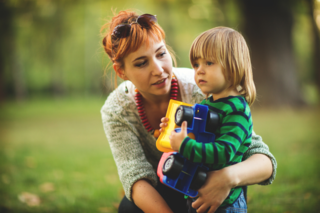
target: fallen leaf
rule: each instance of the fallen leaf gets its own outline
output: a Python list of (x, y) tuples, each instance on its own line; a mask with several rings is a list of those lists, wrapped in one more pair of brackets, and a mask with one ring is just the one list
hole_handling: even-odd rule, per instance
[(99, 210), (99, 212), (104, 213), (111, 213), (112, 211), (113, 210), (107, 207), (101, 207), (97, 210)]
[(9, 184), (10, 182), (10, 181), (9, 177), (5, 174), (2, 175), (2, 180), (4, 184)]
[(40, 197), (39, 199), (38, 195), (27, 192), (22, 192), (22, 193), (18, 195), (18, 199), (23, 203), (25, 203), (29, 206), (31, 207), (35, 206), (39, 206), (40, 204)]
[(40, 190), (43, 192), (50, 192), (55, 190), (54, 184), (49, 182), (45, 182), (47, 183), (42, 183), (44, 184), (40, 185)]
[(309, 199), (311, 197), (311, 193), (307, 193), (304, 195), (304, 199)]

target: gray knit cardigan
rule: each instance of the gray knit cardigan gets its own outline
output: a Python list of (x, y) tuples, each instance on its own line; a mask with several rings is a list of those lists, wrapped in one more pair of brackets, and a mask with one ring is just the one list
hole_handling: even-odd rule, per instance
[[(157, 180), (156, 169), (162, 153), (156, 149), (156, 140), (151, 133), (145, 129), (140, 119), (136, 106), (134, 98), (134, 86), (130, 81), (126, 81), (118, 86), (108, 97), (101, 110), (103, 124), (104, 130), (112, 152), (125, 193), (126, 197), (131, 201), (131, 192), (133, 184), (140, 179), (147, 179), (153, 186), (157, 186)], [(201, 91), (196, 85), (193, 78), (194, 74), (192, 69), (184, 68), (173, 68), (173, 71), (178, 80), (182, 101), (191, 104), (199, 103), (205, 98)], [(271, 184), (275, 177), (276, 173), (277, 162), (274, 157), (270, 152), (268, 146), (263, 142), (261, 137), (253, 133), (251, 146), (244, 156), (244, 160), (254, 154), (259, 153), (265, 154), (271, 159), (273, 166), (273, 173), (271, 177), (259, 184), (264, 185)], [(125, 93), (125, 83), (129, 90), (128, 94)]]

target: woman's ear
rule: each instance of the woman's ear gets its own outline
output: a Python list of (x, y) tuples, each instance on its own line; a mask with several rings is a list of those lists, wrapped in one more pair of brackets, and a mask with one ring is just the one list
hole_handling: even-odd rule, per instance
[(114, 64), (113, 63), (113, 68), (115, 71), (118, 77), (119, 77), (124, 80), (128, 80), (128, 79), (125, 74), (123, 69), (119, 67), (121, 66)]

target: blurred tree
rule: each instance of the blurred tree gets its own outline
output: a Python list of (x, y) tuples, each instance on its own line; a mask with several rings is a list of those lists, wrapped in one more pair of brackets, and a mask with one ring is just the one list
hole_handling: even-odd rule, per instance
[[(14, 33), (15, 33), (13, 25), (14, 21), (15, 8), (7, 1), (3, 0), (0, 0), (0, 42), (1, 46), (0, 55), (0, 101), (3, 101), (10, 91), (13, 91), (15, 98), (19, 101), (23, 100), (26, 96), (27, 92), (24, 75), (19, 58), (16, 51), (16, 45), (14, 39)], [(12, 80), (7, 83), (5, 80), (7, 78)]]
[(7, 10), (8, 6), (5, 0), (0, 0), (0, 32), (1, 30), (0, 37), (0, 87), (0, 102), (2, 102), (5, 98), (6, 94), (5, 89), (5, 83), (4, 79), (5, 75), (5, 69), (6, 65), (5, 63), (7, 60), (7, 55), (6, 51), (9, 49), (7, 40), (9, 40), (11, 36), (12, 32), (12, 23), (11, 25), (12, 19), (12, 14), (11, 10)]
[[(177, 52), (178, 66), (190, 67), (189, 56), (189, 49), (192, 42), (200, 33), (210, 28), (221, 25), (232, 27), (243, 32), (248, 42), (251, 51), (254, 75), (261, 105), (279, 105), (283, 104), (296, 105), (303, 103), (299, 83), (304, 83), (310, 79), (311, 68), (314, 72), (312, 80), (317, 79), (320, 86), (319, 57), (319, 45), (314, 45), (314, 59), (315, 65), (311, 66), (309, 61), (312, 42), (300, 42), (296, 52), (300, 56), (297, 67), (294, 58), (293, 48), (292, 33), (293, 24), (297, 28), (293, 12), (297, 7), (297, 0), (291, 1), (262, 0), (258, 1), (248, 0), (181, 0), (177, 1), (169, 0), (150, 1), (146, 0), (132, 1), (128, 0), (114, 1), (94, 0), (90, 1), (62, 0), (0, 0), (0, 42), (1, 46), (0, 67), (0, 99), (6, 94), (21, 99), (27, 95), (34, 96), (39, 96), (100, 95), (103, 91), (110, 92), (113, 88), (109, 78), (104, 86), (98, 83), (102, 77), (103, 69), (109, 61), (101, 48), (101, 39), (98, 32), (104, 22), (103, 18), (111, 19), (113, 9), (118, 11), (130, 8), (145, 13), (158, 14), (158, 21), (165, 31), (167, 42)], [(312, 17), (314, 36), (314, 44), (319, 43), (319, 32)], [(293, 32), (299, 32), (299, 40), (308, 40), (309, 32), (305, 35), (298, 29)], [(307, 22), (305, 4), (303, 10), (299, 11), (305, 22), (298, 22), (303, 25)], [(308, 1), (310, 9), (309, 16), (312, 16), (314, 0), (303, 0), (304, 4)], [(106, 70), (109, 76), (113, 71), (110, 66)], [(305, 43), (310, 46), (304, 48)], [(100, 54), (104, 57), (101, 61)], [(298, 77), (296, 71), (300, 71)]]
[(282, 0), (284, 1), (272, 0), (262, 0), (258, 1), (252, 0), (239, 0), (244, 20), (244, 35), (246, 36), (251, 52), (252, 62), (254, 73), (254, 78), (257, 88), (259, 104), (265, 105), (277, 105), (275, 106), (286, 105), (297, 106), (304, 103), (299, 85), (295, 63), (292, 38), (293, 16), (292, 11), (295, 5), (296, 1)]
[(306, 0), (308, 7), (308, 14), (310, 17), (311, 23), (314, 43), (313, 48), (313, 57), (314, 69), (312, 77), (314, 80), (317, 86), (318, 92), (319, 95), (320, 93), (320, 34), (318, 26), (317, 26), (314, 13), (315, 9), (315, 4), (314, 0)]

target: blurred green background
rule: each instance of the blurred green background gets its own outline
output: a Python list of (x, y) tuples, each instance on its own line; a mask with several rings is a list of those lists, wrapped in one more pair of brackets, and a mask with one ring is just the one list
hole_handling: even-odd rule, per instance
[(188, 54), (191, 43), (201, 32), (216, 26), (228, 26), (236, 29), (243, 34), (250, 48), (258, 99), (252, 107), (252, 111), (256, 132), (261, 135), (278, 161), (277, 178), (271, 186), (249, 186), (248, 205), (250, 212), (320, 212), (319, 162), (320, 138), (319, 130), (320, 124), (319, 96), (320, 80), (320, 0), (264, 0), (260, 1), (248, 0), (140, 0), (133, 1), (125, 0), (114, 1), (86, 0), (0, 0), (0, 142), (0, 212), (117, 212), (117, 206), (123, 195), (117, 172), (109, 146), (103, 131), (100, 115), (100, 109), (108, 95), (114, 89), (112, 68), (101, 44), (102, 38), (99, 28), (117, 12), (126, 9), (131, 9), (141, 14), (145, 13), (156, 14), (159, 22), (166, 33), (166, 40), (176, 53), (179, 67), (190, 67)]

